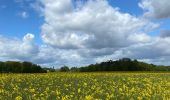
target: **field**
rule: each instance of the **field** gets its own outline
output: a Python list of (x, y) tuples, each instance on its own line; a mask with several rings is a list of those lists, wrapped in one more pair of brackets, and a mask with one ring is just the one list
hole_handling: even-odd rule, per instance
[(0, 100), (71, 100), (125, 100), (170, 100), (170, 73), (118, 73), (120, 72), (114, 73), (108, 73), (104, 72), (102, 73), (58, 73), (36, 74), (0, 74)]

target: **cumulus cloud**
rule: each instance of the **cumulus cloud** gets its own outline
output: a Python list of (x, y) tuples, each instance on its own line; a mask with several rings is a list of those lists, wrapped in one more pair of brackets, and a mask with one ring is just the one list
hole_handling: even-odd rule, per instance
[(32, 59), (33, 61), (40, 64), (50, 66), (48, 65), (55, 66), (60, 66), (60, 67), (64, 65), (74, 66), (78, 66), (87, 65), (90, 63), (94, 63), (93, 59), (90, 59), (88, 56), (87, 58), (82, 56), (82, 55), (79, 54), (81, 53), (76, 50), (71, 50), (54, 48), (50, 46), (44, 45), (43, 45), (38, 49), (40, 49), (39, 54), (38, 52), (37, 56)]
[[(163, 59), (162, 58), (166, 57), (166, 58), (170, 57), (170, 49), (169, 47), (170, 43), (170, 39), (169, 37), (165, 38), (159, 37), (152, 37), (152, 41), (144, 44), (139, 44), (127, 47), (128, 48), (125, 48), (118, 50), (117, 57), (129, 57), (135, 59), (146, 60), (147, 58), (147, 62), (151, 63), (160, 64), (162, 63), (160, 61), (163, 61), (162, 64), (165, 64), (169, 62), (168, 60), (170, 59), (164, 59), (164, 62)], [(158, 59), (159, 59), (161, 58), (162, 60), (161, 59), (158, 63)]]
[(152, 41), (149, 42), (144, 44), (143, 43), (134, 45), (124, 48), (119, 49), (113, 52), (112, 54), (106, 55), (95, 57), (96, 62), (106, 61), (110, 59), (116, 60), (117, 59), (124, 57), (128, 57), (134, 59), (138, 59), (138, 60), (150, 63), (161, 65), (166, 65), (170, 64), (169, 62), (170, 54), (170, 47), (169, 49), (170, 42), (170, 38), (168, 37), (164, 38), (160, 37), (154, 37), (153, 36)]
[[(70, 62), (72, 66), (78, 62), (85, 64), (97, 62), (110, 59), (115, 59), (123, 57), (127, 57), (143, 59), (146, 58), (150, 59), (161, 56), (164, 56), (168, 54), (168, 51), (163, 53), (159, 53), (160, 50), (163, 50), (159, 47), (165, 48), (169, 43), (169, 41), (161, 37), (154, 38), (148, 35), (147, 33), (159, 27), (159, 24), (150, 21), (144, 18), (140, 17), (133, 16), (127, 13), (122, 13), (116, 8), (111, 7), (106, 0), (90, 0), (86, 2), (80, 3), (82, 2), (76, 2), (74, 3), (70, 0), (41, 0), (37, 3), (37, 8), (41, 9), (41, 15), (43, 15), (45, 21), (41, 28), (42, 32), (42, 39), (45, 44), (52, 49), (42, 48), (40, 51), (39, 56), (36, 57), (37, 61), (48, 61), (48, 59), (41, 60), (43, 55), (49, 57), (49, 60), (53, 62), (59, 61), (61, 63), (66, 63)], [(144, 8), (144, 3), (139, 5)]]
[(12, 59), (19, 60), (29, 60), (36, 55), (39, 51), (38, 47), (39, 48), (33, 41), (34, 37), (34, 35), (29, 33), (27, 34), (23, 37), (23, 40), (16, 39), (12, 38), (8, 38), (1, 36), (0, 37), (0, 53), (1, 51), (0, 56), (3, 58), (9, 60), (14, 60)]
[(160, 36), (164, 38), (169, 37), (170, 37), (170, 30), (161, 30), (160, 35)]
[[(45, 23), (42, 26), (42, 38), (44, 42), (55, 47), (62, 48), (72, 49), (75, 48), (77, 49), (82, 48), (99, 48), (97, 49), (106, 48), (117, 48), (127, 46), (137, 42), (145, 42), (145, 38), (149, 39), (148, 38), (145, 33), (140, 34), (144, 30), (155, 28), (157, 25), (150, 22), (144, 19), (135, 17), (127, 13), (122, 13), (116, 8), (111, 7), (106, 0), (90, 0), (86, 2), (83, 6), (79, 7), (74, 7), (72, 2), (70, 1), (72, 0), (44, 0), (40, 2), (42, 3), (44, 8), (43, 11), (45, 19)], [(141, 36), (145, 36), (139, 39), (141, 40), (133, 39), (134, 34), (135, 35), (134, 39)]]
[(160, 19), (166, 18), (170, 18), (170, 9), (169, 11), (170, 7), (170, 3), (169, 0), (142, 0), (141, 4), (140, 2), (139, 5), (143, 10), (144, 8), (145, 13), (143, 14), (148, 17)]
[(24, 12), (20, 12), (18, 15), (23, 18), (28, 18), (29, 16), (29, 14), (27, 12), (23, 11)]
[(165, 38), (167, 39), (158, 37), (156, 38), (151, 42), (147, 44), (136, 45), (131, 47), (129, 47), (125, 49), (124, 48), (124, 52), (123, 50), (124, 54), (127, 54), (127, 56), (135, 58), (139, 58), (140, 59), (145, 58), (149, 59), (150, 58), (157, 58), (157, 57), (159, 58), (161, 56), (170, 56), (170, 48), (169, 50), (168, 45), (170, 45), (170, 43), (169, 38)]
[[(23, 39), (11, 39), (0, 36), (0, 53), (0, 58), (9, 59), (28, 60), (40, 64), (50, 66), (60, 66), (65, 64), (71, 66), (81, 66), (103, 61), (110, 59), (115, 60), (124, 57), (128, 57), (158, 64), (162, 63), (168, 62), (163, 58), (170, 58), (170, 50), (168, 47), (170, 44), (169, 31), (167, 30), (161, 31), (160, 36), (151, 36), (146, 33), (150, 32), (159, 27), (159, 24), (152, 22), (144, 17), (138, 17), (125, 13), (120, 12), (117, 8), (112, 7), (106, 0), (89, 0), (85, 2), (72, 2), (72, 0), (37, 0), (37, 2), (32, 6), (39, 11), (44, 18), (44, 22), (41, 28), (41, 35), (43, 43), (38, 46), (34, 41), (34, 35), (29, 33), (24, 36)], [(146, 9), (145, 15), (150, 16), (157, 18), (169, 18), (162, 14), (163, 16), (159, 16), (159, 9), (157, 13), (157, 11), (153, 3), (152, 5), (153, 0), (143, 0), (139, 5), (144, 9)], [(160, 12), (164, 12), (163, 8)], [(167, 0), (162, 0), (163, 3)]]

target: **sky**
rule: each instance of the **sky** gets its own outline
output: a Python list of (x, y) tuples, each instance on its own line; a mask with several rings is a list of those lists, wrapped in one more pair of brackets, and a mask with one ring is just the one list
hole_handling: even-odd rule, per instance
[(64, 65), (71, 66), (84, 66), (89, 64), (98, 63), (103, 61), (119, 59), (125, 57), (159, 65), (170, 65), (170, 24), (170, 2), (167, 0), (1, 0), (0, 3), (0, 61), (7, 61), (11, 60), (18, 61), (30, 61), (34, 63), (49, 67), (53, 66), (57, 68)]

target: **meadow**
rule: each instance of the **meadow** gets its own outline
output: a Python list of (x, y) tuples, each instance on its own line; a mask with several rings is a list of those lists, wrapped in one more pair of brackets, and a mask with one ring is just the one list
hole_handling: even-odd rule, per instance
[(123, 72), (125, 73), (117, 72), (113, 72), (105, 73), (107, 72), (89, 73), (73, 73), (69, 72), (67, 73), (52, 73), (30, 74), (0, 74), (0, 100), (170, 100), (170, 73), (142, 73), (137, 73)]

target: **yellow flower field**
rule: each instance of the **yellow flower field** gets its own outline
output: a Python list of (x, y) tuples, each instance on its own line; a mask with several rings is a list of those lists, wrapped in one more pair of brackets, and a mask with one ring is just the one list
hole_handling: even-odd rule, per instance
[(170, 73), (114, 73), (110, 73), (102, 72), (100, 73), (56, 73), (34, 74), (0, 74), (0, 100), (170, 100)]

